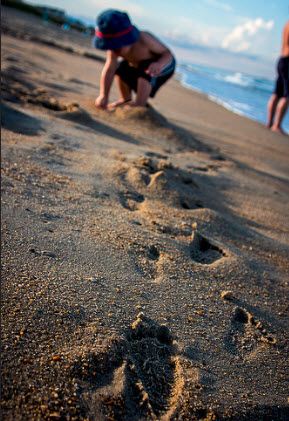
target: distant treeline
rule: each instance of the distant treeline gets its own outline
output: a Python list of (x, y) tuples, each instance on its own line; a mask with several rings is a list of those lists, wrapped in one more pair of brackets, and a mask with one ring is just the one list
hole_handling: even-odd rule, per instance
[(51, 8), (46, 6), (35, 6), (28, 4), (23, 1), (19, 0), (2, 0), (1, 3), (4, 6), (11, 7), (40, 17), (48, 21), (50, 21), (58, 25), (63, 26), (67, 29), (74, 29), (81, 32), (89, 33), (94, 34), (94, 27), (85, 25), (84, 23), (79, 20), (70, 17), (66, 15), (64, 10), (59, 9), (55, 8)]

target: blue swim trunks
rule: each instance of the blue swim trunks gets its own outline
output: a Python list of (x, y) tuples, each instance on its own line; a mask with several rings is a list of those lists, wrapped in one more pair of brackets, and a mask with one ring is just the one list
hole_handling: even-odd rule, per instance
[(134, 67), (129, 64), (126, 60), (121, 61), (117, 69), (116, 73), (133, 91), (137, 92), (137, 86), (138, 78), (143, 78), (149, 81), (152, 86), (152, 90), (149, 97), (154, 97), (159, 88), (174, 74), (176, 63), (174, 57), (171, 62), (166, 66), (162, 70), (160, 74), (156, 77), (152, 77), (145, 72), (149, 65), (156, 60), (151, 59), (140, 62), (139, 67)]

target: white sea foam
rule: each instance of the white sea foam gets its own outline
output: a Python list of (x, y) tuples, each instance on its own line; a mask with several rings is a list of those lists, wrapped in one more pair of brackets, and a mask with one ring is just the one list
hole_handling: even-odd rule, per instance
[(239, 72), (236, 73), (227, 75), (216, 74), (216, 79), (225, 81), (226, 82), (237, 85), (245, 87), (253, 86), (254, 84), (254, 79), (247, 76)]
[(181, 81), (182, 86), (186, 87), (187, 88), (195, 91), (196, 92), (204, 94), (202, 93), (204, 92), (200, 89), (184, 81)]
[[(234, 107), (234, 101), (231, 102), (225, 101), (213, 95), (208, 95), (208, 98), (214, 102), (222, 106), (228, 110), (242, 116), (246, 116), (246, 113), (236, 106), (236, 101)], [(247, 104), (241, 104), (244, 106)], [(239, 104), (238, 102), (237, 104)]]

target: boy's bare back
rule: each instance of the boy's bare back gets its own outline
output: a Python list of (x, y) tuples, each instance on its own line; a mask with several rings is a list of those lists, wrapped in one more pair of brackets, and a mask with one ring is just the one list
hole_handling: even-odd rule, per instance
[(113, 55), (114, 54), (121, 57), (128, 61), (130, 64), (137, 67), (140, 62), (144, 60), (157, 59), (168, 50), (164, 45), (151, 34), (147, 32), (142, 31), (141, 30), (139, 40), (130, 46), (124, 47), (113, 51)]
[(160, 73), (162, 68), (171, 60), (172, 56), (168, 48), (159, 41), (158, 39), (148, 32), (140, 31), (140, 35), (138, 40), (134, 44), (117, 49), (113, 50), (109, 50), (107, 53), (107, 59), (111, 62), (116, 62), (118, 57), (122, 57), (133, 66), (136, 67), (143, 61), (148, 60), (155, 60), (156, 62), (151, 64), (148, 69), (148, 73), (152, 76), (156, 76)]

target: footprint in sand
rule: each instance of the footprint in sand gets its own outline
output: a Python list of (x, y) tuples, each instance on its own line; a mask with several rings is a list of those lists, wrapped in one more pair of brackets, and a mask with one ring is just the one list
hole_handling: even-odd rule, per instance
[(148, 152), (145, 153), (146, 156), (150, 158), (156, 158), (165, 160), (169, 158), (168, 157), (167, 155), (164, 155), (160, 153), (148, 151)]
[(167, 419), (175, 413), (184, 384), (179, 358), (176, 354), (176, 350), (171, 333), (166, 326), (158, 324), (140, 313), (122, 340), (111, 342), (103, 352), (82, 356), (73, 367), (73, 376), (79, 379), (81, 387), (80, 391), (84, 404), (85, 415), (91, 419), (120, 419), (124, 420), (139, 419), (150, 419), (154, 420)]
[(180, 207), (183, 209), (188, 209), (186, 210), (195, 209), (204, 208), (204, 205), (202, 201), (200, 200), (188, 197), (185, 197), (180, 199)]
[(192, 236), (192, 240), (189, 246), (191, 259), (195, 262), (208, 265), (213, 263), (225, 256), (226, 256), (225, 252), (221, 248), (216, 245), (212, 244), (210, 240), (206, 238), (196, 231), (193, 231)]
[(148, 180), (146, 182), (148, 193), (151, 197), (157, 197), (168, 203), (175, 207), (188, 210), (189, 209), (195, 209), (204, 207), (204, 206), (201, 200), (195, 197), (198, 186), (194, 181), (191, 173), (175, 167), (169, 162), (163, 159), (159, 160), (155, 160), (146, 158), (140, 158), (136, 164), (140, 171), (146, 171), (146, 176)]
[(129, 253), (135, 265), (136, 270), (141, 276), (149, 279), (154, 280), (158, 278), (159, 272), (163, 266), (164, 262), (162, 261), (165, 259), (166, 255), (160, 251), (159, 246), (154, 244), (148, 245), (144, 245), (140, 243), (135, 242), (131, 242), (129, 246)]
[(149, 259), (154, 260), (158, 260), (160, 255), (159, 251), (156, 246), (153, 245), (149, 247), (148, 254)]
[(119, 194), (119, 197), (121, 205), (125, 208), (131, 211), (135, 211), (138, 210), (140, 205), (145, 199), (143, 195), (137, 192), (133, 191), (124, 191)]
[(149, 157), (141, 157), (135, 160), (122, 171), (121, 178), (122, 183), (129, 189), (135, 190), (141, 195), (153, 200), (160, 200), (171, 206), (186, 210), (203, 208), (204, 204), (196, 195), (197, 184), (194, 181), (190, 172), (181, 169), (173, 166), (170, 162), (165, 159), (153, 159)]
[(235, 307), (234, 313), (231, 321), (231, 325), (227, 335), (225, 338), (224, 343), (226, 350), (233, 355), (242, 357), (243, 358), (249, 358), (254, 356), (260, 346), (265, 343), (273, 345), (277, 342), (273, 335), (269, 334), (263, 326), (261, 322), (256, 319), (250, 312), (241, 307)]

